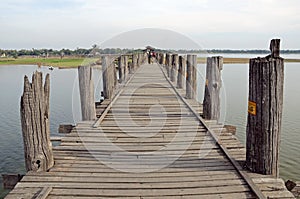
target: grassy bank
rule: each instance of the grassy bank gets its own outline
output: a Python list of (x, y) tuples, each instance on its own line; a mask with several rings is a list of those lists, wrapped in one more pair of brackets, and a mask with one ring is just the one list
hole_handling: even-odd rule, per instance
[[(68, 57), (64, 58), (20, 58), (16, 59), (12, 58), (0, 58), (0, 65), (34, 65), (47, 66), (51, 66), (63, 68), (74, 68), (79, 66), (80, 65), (86, 65), (91, 63), (95, 63), (99, 59), (91, 58), (83, 58), (71, 57)], [(224, 58), (224, 64), (242, 64), (249, 63), (249, 58)], [(300, 62), (300, 59), (285, 59), (285, 62)], [(206, 63), (206, 58), (198, 58), (198, 63)]]
[(71, 57), (67, 57), (65, 58), (18, 58), (17, 59), (11, 58), (0, 58), (0, 65), (34, 65), (47, 66), (51, 66), (63, 68), (67, 68), (78, 67), (79, 65), (83, 65), (95, 62), (98, 59), (90, 58), (81, 58)]

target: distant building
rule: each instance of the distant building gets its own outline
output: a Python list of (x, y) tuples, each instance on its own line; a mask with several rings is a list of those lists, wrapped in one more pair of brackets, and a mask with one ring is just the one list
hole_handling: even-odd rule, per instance
[(1, 56), (1, 58), (7, 57), (6, 56), (6, 54), (4, 52)]

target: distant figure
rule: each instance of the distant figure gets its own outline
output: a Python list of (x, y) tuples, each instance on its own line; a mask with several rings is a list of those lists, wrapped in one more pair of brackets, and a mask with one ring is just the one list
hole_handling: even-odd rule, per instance
[(52, 71), (53, 69), (54, 71), (54, 67), (53, 66), (49, 66), (48, 69)]
[(156, 58), (156, 54), (153, 50), (152, 55), (152, 62), (154, 62)]

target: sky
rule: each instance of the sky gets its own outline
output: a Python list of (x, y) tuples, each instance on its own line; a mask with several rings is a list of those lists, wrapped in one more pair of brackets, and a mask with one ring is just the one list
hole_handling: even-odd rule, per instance
[[(105, 42), (109, 46), (107, 41), (111, 41), (125, 34), (132, 33), (128, 38), (128, 42), (120, 47), (136, 48), (143, 43), (134, 44), (135, 38), (145, 38), (147, 44), (152, 45), (150, 39), (152, 31), (158, 37), (160, 31), (165, 32), (162, 41), (170, 40), (160, 47), (166, 48), (170, 47), (179, 40), (185, 38), (197, 44), (199, 48), (208, 49), (268, 49), (270, 38), (282, 38), (281, 49), (300, 49), (300, 15), (298, 10), (300, 6), (300, 0), (1, 0), (0, 7), (0, 49), (16, 49), (49, 48), (57, 49), (66, 48), (90, 48), (94, 43), (102, 47)], [(168, 32), (175, 37), (167, 37)], [(178, 42), (178, 48), (183, 47)]]

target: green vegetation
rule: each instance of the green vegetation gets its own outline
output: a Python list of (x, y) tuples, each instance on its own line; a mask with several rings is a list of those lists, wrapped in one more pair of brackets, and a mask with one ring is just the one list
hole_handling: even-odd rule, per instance
[[(142, 49), (130, 49), (110, 48), (100, 49), (98, 45), (93, 45), (91, 49), (76, 48), (75, 50), (65, 49), (58, 50), (48, 49), (35, 49), (33, 48), (29, 50), (21, 49), (23, 50), (6, 50), (0, 49), (0, 65), (29, 65), (50, 66), (61, 67), (59, 68), (77, 67), (80, 65), (95, 65), (100, 63), (99, 60), (101, 55), (110, 54), (129, 54), (138, 52), (142, 52)], [(269, 50), (220, 50), (216, 49), (206, 50), (175, 50), (155, 49), (156, 52), (168, 52), (182, 54), (192, 53), (195, 54), (203, 54), (210, 53), (208, 54), (229, 53), (235, 53), (242, 54), (240, 53), (265, 54), (263, 55), (269, 54)], [(249, 63), (249, 58), (224, 58), (224, 64), (232, 64)], [(281, 50), (281, 54), (300, 53), (300, 50)], [(285, 59), (285, 62), (300, 62), (300, 59)], [(206, 58), (198, 58), (198, 63), (206, 63)]]
[(99, 59), (95, 58), (81, 58), (75, 57), (55, 58), (34, 58), (30, 57), (28, 58), (17, 58), (19, 59), (11, 58), (0, 58), (0, 65), (31, 65), (48, 66), (52, 66), (64, 68), (67, 67), (77, 67), (80, 65), (95, 64), (95, 62)]
[(29, 56), (34, 57), (40, 57), (44, 58), (53, 57), (58, 57), (62, 58), (66, 56), (69, 57), (93, 57), (98, 56), (101, 54), (122, 54), (131, 53), (135, 51), (142, 51), (140, 50), (126, 49), (114, 48), (110, 48), (100, 49), (97, 45), (93, 45), (93, 47), (89, 49), (77, 48), (75, 50), (65, 49), (58, 50), (48, 49), (35, 49), (33, 48), (29, 50), (25, 49), (17, 50), (6, 50), (0, 49), (0, 57), (9, 57), (13, 58), (24, 57), (24, 56), (29, 57)]

